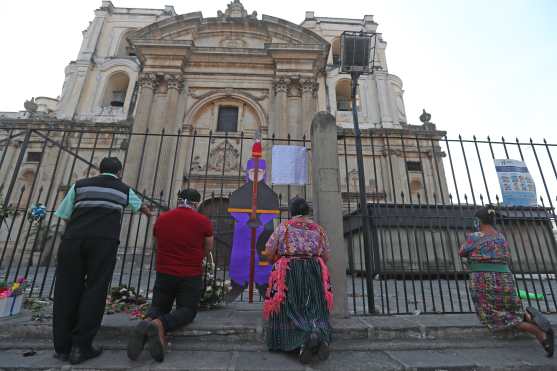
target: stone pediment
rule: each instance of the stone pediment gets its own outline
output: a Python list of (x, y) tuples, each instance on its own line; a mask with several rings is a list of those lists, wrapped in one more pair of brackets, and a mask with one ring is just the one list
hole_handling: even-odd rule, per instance
[(256, 11), (249, 14), (238, 0), (233, 0), (225, 11), (219, 11), (217, 17), (206, 18), (199, 12), (184, 14), (165, 19), (142, 28), (129, 36), (132, 42), (139, 40), (170, 40), (191, 41), (194, 47), (218, 47), (264, 49), (271, 44), (285, 44), (284, 47), (291, 46), (300, 50), (305, 45), (314, 49), (328, 50), (328, 42), (313, 32), (291, 22), (271, 16), (264, 15), (258, 20)]

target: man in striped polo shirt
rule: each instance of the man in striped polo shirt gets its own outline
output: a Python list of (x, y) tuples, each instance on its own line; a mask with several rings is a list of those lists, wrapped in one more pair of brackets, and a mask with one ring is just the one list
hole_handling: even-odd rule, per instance
[(150, 210), (139, 198), (131, 188), (120, 180), (123, 165), (116, 157), (105, 157), (100, 164), (100, 175), (90, 178), (79, 180), (73, 185), (54, 215), (65, 220), (67, 224), (58, 253), (54, 298), (53, 321), (53, 338), (56, 358), (76, 364), (102, 354), (102, 348), (93, 347), (92, 343), (102, 321), (107, 293), (115, 265), (121, 227), (121, 219), (125, 207), (129, 206), (134, 213), (139, 211), (149, 216)]

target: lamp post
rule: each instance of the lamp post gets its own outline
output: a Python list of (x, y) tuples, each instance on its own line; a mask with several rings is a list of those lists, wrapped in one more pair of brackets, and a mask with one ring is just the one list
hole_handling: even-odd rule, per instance
[(372, 257), (370, 232), (369, 228), (370, 222), (370, 218), (367, 203), (367, 198), (361, 136), (358, 119), (358, 112), (356, 102), (356, 96), (359, 77), (363, 74), (372, 74), (374, 70), (376, 33), (352, 32), (345, 31), (341, 36), (341, 58), (340, 73), (350, 73), (352, 82), (351, 87), (352, 112), (354, 128), (359, 187), (360, 206), (362, 221), (362, 227), (364, 247), (364, 256), (366, 267), (366, 281), (369, 313), (375, 312), (373, 289), (374, 260)]

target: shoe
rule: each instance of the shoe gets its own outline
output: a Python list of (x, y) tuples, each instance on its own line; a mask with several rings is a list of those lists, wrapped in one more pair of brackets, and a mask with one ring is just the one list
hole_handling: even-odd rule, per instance
[(316, 353), (318, 358), (320, 361), (324, 361), (327, 360), (330, 354), (330, 350), (328, 342), (324, 341), (322, 341), (319, 345), (319, 346)]
[(78, 347), (74, 347), (71, 352), (69, 356), (69, 360), (70, 364), (74, 365), (82, 363), (87, 360), (98, 357), (103, 351), (103, 347), (95, 347), (91, 346), (90, 348), (86, 349), (82, 349)]
[(313, 353), (311, 349), (304, 344), (300, 347), (299, 352), (298, 358), (302, 364), (306, 364), (310, 363), (313, 357)]
[(129, 359), (135, 361), (139, 356), (144, 348), (147, 341), (147, 329), (149, 325), (149, 321), (141, 321), (132, 329), (128, 339), (127, 354)]
[(165, 340), (164, 328), (162, 324), (159, 320), (153, 320), (148, 324), (147, 329), (147, 334), (148, 338), (147, 343), (152, 358), (158, 362), (162, 362), (164, 360)]
[(69, 358), (69, 353), (61, 353), (55, 352), (53, 355), (54, 358), (59, 360), (63, 362), (67, 362)]

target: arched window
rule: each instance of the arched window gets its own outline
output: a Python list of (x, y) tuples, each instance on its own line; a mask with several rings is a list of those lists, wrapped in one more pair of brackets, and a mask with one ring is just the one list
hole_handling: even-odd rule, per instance
[(332, 62), (335, 65), (340, 65), (340, 38), (337, 38), (333, 40), (331, 44)]
[[(337, 111), (351, 111), (352, 109), (351, 80), (347, 79), (343, 79), (338, 81), (337, 82), (336, 87), (335, 92), (336, 90), (336, 95)], [(359, 93), (357, 90), (356, 99), (356, 105), (359, 112), (360, 109), (360, 100)]]
[(129, 83), (129, 78), (127, 74), (123, 72), (118, 72), (110, 77), (106, 87), (102, 107), (123, 107), (127, 95), (127, 91)]

